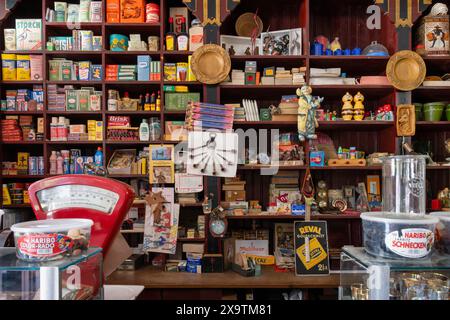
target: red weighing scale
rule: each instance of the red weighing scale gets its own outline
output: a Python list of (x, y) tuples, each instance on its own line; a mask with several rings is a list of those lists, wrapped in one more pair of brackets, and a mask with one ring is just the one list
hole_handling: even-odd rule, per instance
[(62, 175), (41, 180), (31, 184), (28, 190), (32, 208), (38, 220), (48, 219), (69, 218), (84, 218), (93, 220), (94, 223), (91, 230), (90, 247), (102, 247), (104, 257), (109, 249), (112, 242), (119, 231), (125, 216), (131, 207), (134, 199), (135, 194), (132, 188), (128, 185), (119, 181), (97, 176), (87, 175)]

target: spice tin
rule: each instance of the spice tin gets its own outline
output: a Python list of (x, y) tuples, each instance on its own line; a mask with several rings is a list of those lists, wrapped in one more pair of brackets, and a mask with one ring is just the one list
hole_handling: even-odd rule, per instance
[(149, 23), (159, 23), (160, 19), (160, 8), (158, 4), (154, 3), (148, 3), (146, 6), (146, 22)]

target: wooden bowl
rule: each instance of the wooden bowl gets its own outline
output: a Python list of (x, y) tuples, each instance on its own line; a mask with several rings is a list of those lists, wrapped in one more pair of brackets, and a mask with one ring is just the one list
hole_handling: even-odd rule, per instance
[(213, 44), (207, 44), (199, 48), (193, 53), (191, 61), (191, 68), (198, 81), (207, 84), (217, 84), (223, 82), (229, 74), (231, 69), (231, 60), (228, 54), (221, 46)]
[(404, 50), (396, 53), (391, 57), (387, 65), (386, 72), (389, 81), (396, 89), (404, 91), (410, 91), (415, 89), (423, 83), (426, 75), (426, 66), (422, 57), (413, 51), (408, 50)]
[(238, 36), (245, 37), (251, 37), (253, 31), (255, 27), (258, 27), (256, 37), (260, 37), (259, 36), (263, 30), (263, 23), (261, 19), (257, 16), (256, 17), (256, 21), (255, 23), (254, 16), (256, 14), (248, 12), (250, 13), (245, 13), (240, 16), (239, 17), (236, 22), (235, 27), (236, 32)]

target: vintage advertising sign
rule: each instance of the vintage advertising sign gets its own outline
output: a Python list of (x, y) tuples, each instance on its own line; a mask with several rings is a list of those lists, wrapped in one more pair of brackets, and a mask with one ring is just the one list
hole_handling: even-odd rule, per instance
[[(327, 226), (326, 221), (295, 221), (294, 226), (295, 252), (295, 271), (297, 276), (306, 275), (325, 275), (329, 274), (329, 258), (328, 247)], [(309, 241), (309, 256), (306, 251)]]

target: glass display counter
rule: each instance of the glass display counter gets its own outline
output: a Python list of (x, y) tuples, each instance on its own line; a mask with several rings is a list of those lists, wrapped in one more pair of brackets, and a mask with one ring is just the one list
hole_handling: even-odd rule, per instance
[(76, 300), (99, 299), (103, 299), (103, 261), (101, 248), (91, 248), (79, 256), (66, 258), (60, 260), (38, 263), (30, 263), (17, 259), (15, 248), (0, 248), (0, 300)]
[(405, 260), (396, 260), (381, 258), (370, 255), (362, 248), (351, 246), (345, 246), (342, 251), (341, 256), (341, 264), (339, 296), (340, 300), (448, 300), (449, 296), (450, 255), (445, 255), (434, 253), (428, 259)]

